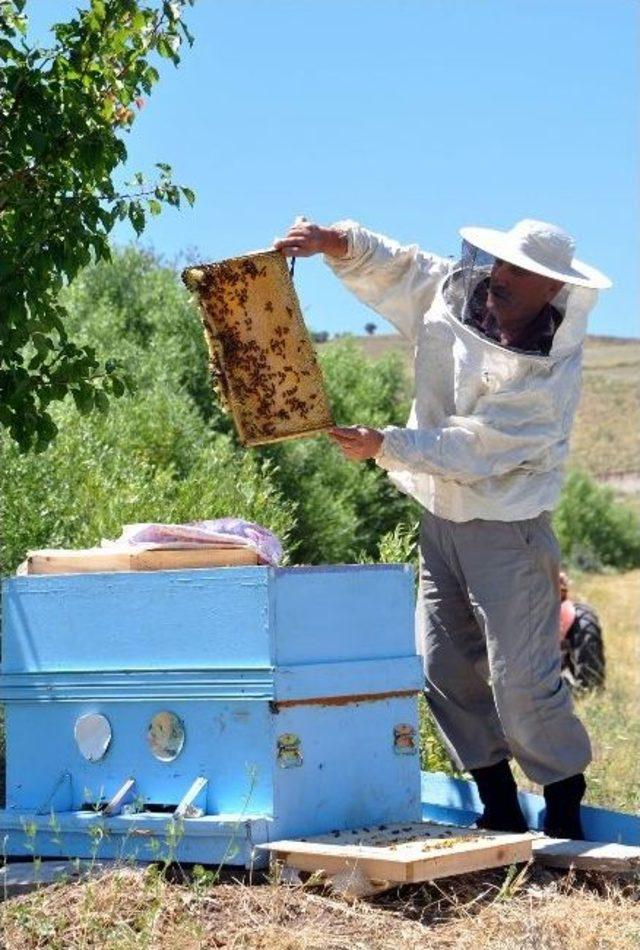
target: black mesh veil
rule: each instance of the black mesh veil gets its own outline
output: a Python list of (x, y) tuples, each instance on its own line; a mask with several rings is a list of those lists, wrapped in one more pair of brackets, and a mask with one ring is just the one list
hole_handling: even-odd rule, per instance
[(459, 261), (455, 263), (443, 289), (446, 302), (455, 317), (466, 323), (484, 309), (490, 273), (496, 258), (463, 239)]

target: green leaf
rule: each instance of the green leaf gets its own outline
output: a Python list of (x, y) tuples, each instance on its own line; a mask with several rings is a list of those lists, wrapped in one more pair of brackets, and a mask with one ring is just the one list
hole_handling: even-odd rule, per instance
[(112, 391), (115, 397), (119, 398), (125, 395), (126, 389), (125, 385), (122, 379), (115, 377), (112, 380)]
[(109, 408), (109, 400), (107, 394), (102, 390), (95, 390), (94, 394), (95, 404), (97, 409), (102, 413), (108, 412)]
[(193, 206), (195, 201), (196, 196), (192, 189), (185, 187), (181, 187), (181, 190), (184, 196), (187, 200), (190, 206)]
[(73, 389), (71, 393), (77, 408), (82, 415), (86, 415), (92, 411), (94, 404), (92, 388), (87, 385), (84, 385), (77, 389)]
[(140, 203), (136, 201), (132, 201), (129, 205), (129, 219), (138, 237), (144, 230), (146, 222), (146, 218), (145, 213)]
[[(137, 236), (143, 233), (149, 215), (159, 215), (164, 201), (178, 205), (180, 196), (191, 204), (192, 193), (173, 185), (171, 165), (158, 163), (158, 189), (135, 199), (119, 194), (115, 183), (128, 158), (123, 132), (128, 130), (128, 105), (159, 80), (158, 70), (147, 61), (155, 52), (178, 63), (181, 35), (187, 36), (181, 17), (191, 0), (173, 0), (162, 15), (164, 0), (85, 0), (66, 22), (53, 23), (51, 50), (19, 38), (27, 31), (26, 0), (0, 0), (0, 123), (2, 139), (2, 212), (0, 222), (0, 405), (5, 407), (0, 424), (21, 447), (41, 450), (55, 434), (55, 426), (44, 407), (70, 394), (79, 411), (87, 413), (129, 388), (129, 381), (117, 371), (102, 373), (104, 336), (96, 335), (100, 345), (92, 348), (72, 344), (72, 338), (87, 339), (84, 322), (74, 322), (60, 301), (74, 298), (72, 285), (85, 266), (110, 258), (108, 235), (119, 220), (128, 218)], [(149, 188), (140, 172), (133, 177), (135, 191)]]

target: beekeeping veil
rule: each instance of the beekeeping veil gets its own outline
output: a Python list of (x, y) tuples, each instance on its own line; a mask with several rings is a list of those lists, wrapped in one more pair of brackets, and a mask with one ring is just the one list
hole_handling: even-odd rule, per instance
[(462, 245), (459, 262), (453, 268), (443, 288), (446, 301), (453, 314), (464, 322), (474, 322), (480, 319), (485, 306), (490, 274), (496, 261), (503, 260), (534, 273), (560, 281), (565, 287), (564, 300), (566, 300), (572, 288), (604, 289), (611, 286), (611, 282), (605, 275), (574, 257), (575, 243), (568, 233), (555, 225), (528, 219), (519, 222), (508, 232), (488, 228), (466, 227), (461, 229)]

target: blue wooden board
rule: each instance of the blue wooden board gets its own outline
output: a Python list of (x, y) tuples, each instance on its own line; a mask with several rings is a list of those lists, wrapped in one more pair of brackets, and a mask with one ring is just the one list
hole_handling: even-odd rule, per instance
[(362, 659), (379, 659), (415, 655), (413, 624), (413, 578), (411, 569), (403, 565), (359, 565), (334, 567), (276, 569), (267, 567), (241, 567), (205, 570), (104, 573), (10, 578), (3, 582), (4, 672), (171, 669), (254, 667)]
[[(449, 822), (459, 825), (471, 825), (483, 810), (475, 783), (451, 777), (443, 773), (433, 773), (423, 772), (421, 777), (422, 787), (422, 820)], [(590, 841), (640, 846), (640, 816), (588, 806), (581, 806), (581, 816), (586, 839)], [(531, 829), (541, 831), (545, 805), (543, 796), (519, 791), (520, 804)]]
[(302, 663), (345, 661), (359, 659), (383, 659), (400, 656), (415, 655), (413, 571), (406, 565), (351, 565), (277, 570), (274, 600), (275, 662), (287, 666)]
[(268, 816), (238, 815), (220, 815), (180, 822), (165, 815), (129, 816), (105, 819), (98, 814), (82, 813), (65, 813), (40, 816), (29, 812), (19, 816), (0, 811), (0, 827), (3, 839), (3, 854), (13, 857), (79, 858), (89, 860), (179, 861), (214, 865), (232, 865), (258, 868), (265, 865), (268, 857), (266, 852), (254, 851), (254, 846), (273, 839)]
[(421, 816), (419, 757), (417, 743), (412, 754), (399, 754), (394, 745), (394, 725), (401, 723), (412, 726), (417, 731), (417, 704), (413, 696), (360, 704), (360, 716), (349, 705), (325, 707), (322, 711), (321, 728), (318, 728), (318, 711), (312, 706), (282, 709), (276, 718), (277, 732), (294, 732), (302, 737), (303, 767), (286, 769), (286, 774), (274, 786), (274, 833), (284, 838), (301, 835), (310, 835), (362, 826), (362, 816), (368, 816), (364, 824), (397, 821), (419, 821)]
[(269, 630), (269, 568), (254, 567), (207, 570), (105, 573), (11, 578), (3, 582), (3, 672), (47, 670), (191, 669), (201, 667), (255, 667), (271, 665)]
[[(147, 740), (147, 729), (152, 716), (166, 707), (156, 703), (107, 703), (93, 704), (53, 703), (43, 706), (39, 732), (34, 734), (34, 708), (25, 703), (7, 710), (7, 810), (40, 809), (62, 771), (71, 774), (71, 810), (79, 809), (83, 803), (110, 799), (129, 777), (136, 778), (138, 794), (156, 804), (177, 805), (197, 776), (207, 776), (207, 813), (236, 812), (245, 807), (256, 813), (270, 814), (272, 810), (275, 741), (272, 720), (267, 703), (233, 702), (173, 701), (170, 707), (185, 724), (185, 741), (183, 751), (171, 762), (160, 761), (151, 754)], [(109, 719), (112, 730), (111, 744), (104, 758), (96, 762), (87, 761), (80, 753), (74, 739), (74, 725), (78, 716), (94, 711), (102, 712)]]

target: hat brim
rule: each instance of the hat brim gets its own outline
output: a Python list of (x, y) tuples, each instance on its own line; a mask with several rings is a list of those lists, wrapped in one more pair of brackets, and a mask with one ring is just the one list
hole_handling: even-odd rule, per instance
[(562, 269), (549, 268), (523, 253), (519, 249), (514, 247), (507, 233), (494, 229), (478, 227), (462, 227), (459, 232), (463, 239), (474, 246), (498, 258), (528, 270), (563, 282), (594, 289), (609, 289), (612, 285), (611, 280), (598, 270), (575, 258), (569, 267)]

